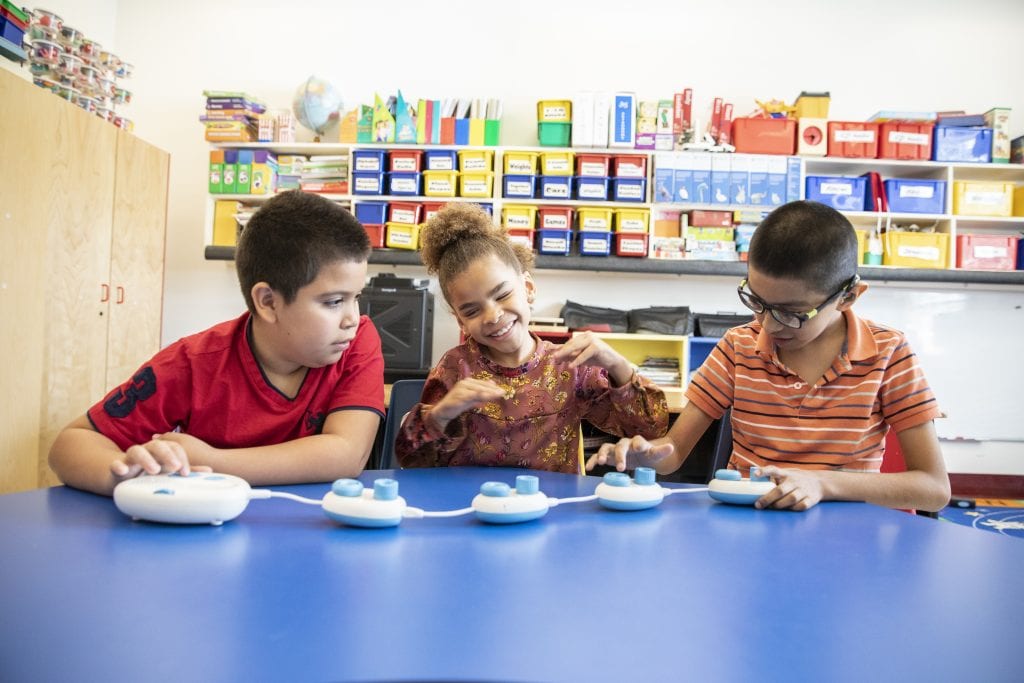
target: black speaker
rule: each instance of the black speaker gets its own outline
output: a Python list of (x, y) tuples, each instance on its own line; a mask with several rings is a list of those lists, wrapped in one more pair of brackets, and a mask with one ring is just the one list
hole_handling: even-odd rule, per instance
[(434, 296), (427, 290), (428, 280), (400, 278), (392, 274), (383, 273), (371, 278), (360, 299), (360, 312), (370, 317), (378, 330), (382, 341), (382, 351), (386, 371), (397, 370), (427, 370), (431, 367), (434, 308)]

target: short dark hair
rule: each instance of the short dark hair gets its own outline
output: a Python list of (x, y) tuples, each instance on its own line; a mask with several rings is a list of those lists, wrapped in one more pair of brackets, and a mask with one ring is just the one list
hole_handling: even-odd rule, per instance
[(251, 291), (256, 282), (266, 282), (289, 303), (294, 300), (299, 290), (316, 279), (324, 266), (336, 262), (359, 262), (368, 260), (371, 249), (369, 238), (364, 228), (350, 212), (334, 202), (317, 195), (296, 190), (278, 194), (256, 211), (242, 231), (236, 250), (236, 270), (243, 296), (249, 311), (255, 312)]
[(855, 230), (847, 218), (838, 211), (826, 205), (811, 201), (794, 201), (781, 206), (770, 213), (754, 231), (751, 241), (748, 259), (750, 266), (771, 277), (798, 279), (819, 292), (833, 292), (857, 273), (858, 260), (858, 243)]

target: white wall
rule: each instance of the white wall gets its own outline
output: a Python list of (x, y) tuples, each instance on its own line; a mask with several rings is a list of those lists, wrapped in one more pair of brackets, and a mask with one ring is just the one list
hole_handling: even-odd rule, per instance
[[(640, 4), (594, 0), (590, 2), (515, 1), (503, 6), (486, 2), (394, 0), (385, 3), (294, 0), (288, 3), (239, 0), (156, 2), (129, 0), (101, 2), (95, 20), (80, 18), (96, 2), (50, 0), (49, 7), (97, 38), (110, 30), (113, 50), (136, 66), (131, 111), (137, 134), (172, 153), (163, 339), (165, 343), (237, 314), (243, 306), (231, 264), (203, 260), (207, 144), (201, 138), (202, 89), (246, 90), (276, 107), (288, 107), (293, 90), (311, 73), (334, 82), (350, 106), (399, 89), (409, 98), (463, 95), (504, 99), (503, 144), (535, 144), (534, 109), (536, 99), (565, 96), (586, 88), (634, 90), (642, 98), (666, 97), (683, 87), (694, 87), (696, 111), (702, 115), (715, 95), (733, 102), (739, 115), (753, 110), (755, 98), (792, 100), (802, 90), (830, 90), (832, 118), (864, 119), (878, 109), (965, 110), (976, 113), (995, 105), (1013, 107), (1012, 134), (1024, 133), (1024, 92), (1019, 84), (1019, 65), (1024, 62), (1024, 4), (1013, 0), (868, 0), (820, 3), (750, 0), (728, 2), (656, 0)], [(863, 314), (908, 331), (950, 416), (945, 435), (990, 438), (1007, 431), (1024, 437), (1018, 391), (1024, 384), (1024, 371), (1006, 353), (1021, 346), (1016, 332), (1024, 329), (1024, 288), (877, 286), (859, 306)], [(737, 310), (731, 278), (539, 272), (539, 315), (555, 312), (566, 298), (615, 307), (686, 303), (699, 310)], [(953, 471), (1024, 472), (1022, 443), (953, 444), (945, 450)], [(457, 333), (443, 305), (438, 306), (435, 356), (454, 343)], [(422, 277), (417, 268), (396, 271)]]

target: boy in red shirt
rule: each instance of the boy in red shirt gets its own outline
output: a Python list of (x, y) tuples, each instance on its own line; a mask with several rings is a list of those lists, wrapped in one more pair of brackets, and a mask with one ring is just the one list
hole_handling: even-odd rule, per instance
[(359, 314), (358, 299), (365, 282), (370, 244), (364, 229), (348, 211), (319, 196), (294, 191), (275, 196), (253, 215), (240, 237), (235, 266), (248, 311), (241, 316), (175, 342), (160, 351), (128, 380), (62, 430), (49, 452), (50, 466), (65, 484), (109, 496), (118, 482), (141, 474), (206, 469), (242, 477), (254, 485), (327, 481), (359, 474), (366, 464), (383, 410), (383, 363), (379, 336), (370, 319)]

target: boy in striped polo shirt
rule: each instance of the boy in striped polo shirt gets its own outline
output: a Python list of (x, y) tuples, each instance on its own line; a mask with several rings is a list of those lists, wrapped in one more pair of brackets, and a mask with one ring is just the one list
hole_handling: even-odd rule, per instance
[[(868, 287), (857, 277), (858, 249), (854, 228), (841, 213), (818, 202), (796, 201), (775, 209), (757, 228), (750, 244), (748, 276), (739, 286), (739, 299), (754, 312), (755, 321), (726, 332), (685, 391), (688, 401), (666, 437), (652, 441), (637, 437), (605, 445), (587, 462), (587, 469), (613, 462), (619, 470), (647, 465), (664, 474), (677, 470), (710, 424), (732, 407), (733, 452), (728, 466), (744, 471), (756, 466), (776, 484), (755, 506), (805, 510), (824, 500), (864, 501), (891, 507), (938, 511), (950, 500), (950, 486), (933, 422), (941, 412), (903, 333), (857, 317), (851, 307)], [(907, 467), (906, 472), (879, 474), (888, 429), (895, 429)]]

